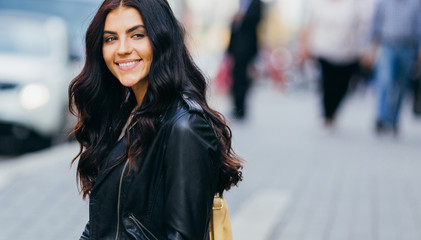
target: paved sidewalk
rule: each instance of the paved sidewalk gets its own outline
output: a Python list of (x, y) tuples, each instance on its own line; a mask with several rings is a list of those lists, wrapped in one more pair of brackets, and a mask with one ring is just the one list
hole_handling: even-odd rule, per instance
[(82, 201), (77, 191), (75, 173), (74, 169), (70, 169), (70, 161), (77, 153), (79, 149), (76, 143), (64, 144), (51, 149), (32, 154), (26, 155), (0, 163), (0, 223), (2, 230), (0, 233), (0, 240), (71, 240), (78, 239), (88, 218), (88, 202)]
[[(282, 94), (263, 84), (256, 89), (250, 102), (253, 115), (244, 124), (233, 124), (234, 142), (237, 152), (243, 155), (247, 161), (244, 173), (244, 180), (239, 189), (227, 194), (233, 216), (234, 235), (241, 239), (300, 240), (400, 240), (421, 239), (421, 119), (414, 119), (407, 104), (402, 113), (402, 130), (399, 139), (388, 136), (380, 137), (374, 134), (374, 101), (369, 91), (352, 96), (344, 105), (335, 130), (331, 132), (323, 130), (317, 95), (303, 91), (292, 91)], [(252, 223), (247, 225), (235, 216), (242, 216), (250, 209), (254, 209), (248, 220)], [(260, 233), (256, 226), (262, 222), (270, 225), (270, 229), (261, 228)], [(256, 204), (255, 198), (260, 195), (268, 196), (266, 200), (259, 200), (261, 204)], [(279, 205), (271, 204), (270, 197), (279, 199)], [(259, 238), (249, 238), (254, 232)], [(278, 217), (272, 217), (275, 211)]]
[[(234, 149), (247, 160), (244, 172), (244, 181), (236, 188), (226, 194), (233, 222), (234, 239), (239, 240), (402, 240), (421, 239), (421, 121), (413, 118), (408, 107), (404, 108), (401, 136), (397, 139), (390, 137), (378, 137), (373, 132), (373, 99), (370, 94), (353, 96), (344, 105), (335, 132), (325, 132), (321, 127), (317, 95), (304, 91), (289, 91), (282, 93), (265, 84), (259, 84), (254, 88), (250, 99), (252, 116), (245, 122), (231, 122), (234, 137), (233, 141)], [(78, 195), (75, 180), (75, 169), (70, 167), (69, 162), (79, 149), (76, 143), (70, 143), (37, 153), (23, 156), (10, 160), (0, 159), (0, 240), (77, 240), (87, 220), (88, 204)], [(225, 113), (229, 113), (228, 100), (218, 95), (211, 103)]]

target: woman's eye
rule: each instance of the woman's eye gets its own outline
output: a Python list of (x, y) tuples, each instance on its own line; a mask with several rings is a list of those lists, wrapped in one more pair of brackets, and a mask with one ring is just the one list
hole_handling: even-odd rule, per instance
[(104, 42), (110, 42), (117, 39), (116, 38), (116, 37), (105, 37), (104, 40)]
[(139, 34), (141, 33), (137, 34), (134, 34), (133, 37), (136, 38), (141, 38), (145, 37), (145, 34)]

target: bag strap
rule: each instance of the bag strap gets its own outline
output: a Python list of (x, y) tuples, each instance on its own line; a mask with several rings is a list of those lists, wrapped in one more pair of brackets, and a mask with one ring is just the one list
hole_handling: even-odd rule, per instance
[(210, 222), (210, 240), (215, 240), (215, 236), (214, 219), (214, 214), (215, 210), (221, 210), (223, 207), (223, 201), (221, 197), (220, 198), (219, 193), (216, 193), (214, 197), (212, 211)]
[(214, 221), (213, 212), (211, 215), (210, 223), (210, 227), (211, 231), (210, 231), (211, 233), (210, 240), (215, 240), (215, 234), (214, 223), (213, 219)]

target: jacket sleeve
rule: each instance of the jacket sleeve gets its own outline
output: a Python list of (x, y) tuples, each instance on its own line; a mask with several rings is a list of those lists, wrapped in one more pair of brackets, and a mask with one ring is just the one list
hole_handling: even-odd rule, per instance
[(211, 127), (200, 114), (187, 114), (179, 120), (177, 120), (169, 134), (165, 155), (164, 172), (165, 196), (165, 213), (166, 233), (167, 239), (175, 240), (186, 239), (203, 239), (208, 233), (209, 220), (216, 188), (218, 169), (216, 163), (219, 157), (217, 150), (218, 142), (213, 130)]
[(82, 235), (79, 240), (89, 240), (90, 236), (89, 225), (89, 220), (88, 223), (87, 223), (85, 228), (82, 234)]

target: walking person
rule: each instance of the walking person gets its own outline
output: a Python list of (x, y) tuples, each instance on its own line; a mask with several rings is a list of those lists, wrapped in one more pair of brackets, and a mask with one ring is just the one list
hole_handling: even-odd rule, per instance
[(312, 57), (319, 63), (321, 72), (320, 83), (324, 122), (325, 127), (331, 128), (335, 122), (340, 105), (346, 95), (351, 78), (357, 69), (362, 50), (364, 30), (364, 17), (361, 13), (360, 1), (356, 0), (313, 0), (307, 25), (303, 32), (302, 39), (302, 58), (305, 59)]
[(233, 99), (234, 107), (233, 116), (239, 120), (245, 118), (247, 111), (247, 96), (252, 80), (248, 73), (248, 69), (258, 51), (258, 43), (257, 28), (261, 18), (261, 4), (260, 0), (240, 0), (240, 6), (239, 10), (235, 15), (231, 24), (231, 37), (227, 51), (232, 57), (234, 61), (233, 72), (233, 81), (231, 90)]
[(214, 196), (217, 192), (221, 195), (241, 180), (241, 161), (231, 148), (231, 132), (222, 115), (209, 107), (206, 101), (206, 80), (192, 60), (184, 42), (183, 30), (173, 14), (167, 0), (105, 0), (94, 17), (86, 33), (86, 61), (83, 70), (71, 83), (69, 89), (70, 110), (79, 118), (73, 133), (80, 144), (80, 152), (72, 162), (78, 161), (77, 172), (83, 197), (89, 197), (89, 221), (80, 239), (100, 240), (123, 239), (208, 239)]
[(410, 75), (415, 68), (417, 60), (421, 63), (420, 51), (421, 43), (421, 9), (419, 0), (380, 0), (376, 7), (371, 35), (372, 50), (367, 53), (372, 62), (376, 53), (378, 47), (380, 51), (377, 62), (375, 79), (377, 87), (377, 105), (376, 130), (378, 133), (391, 132), (396, 136), (398, 135), (399, 119), (400, 111), (403, 99), (409, 83)]

